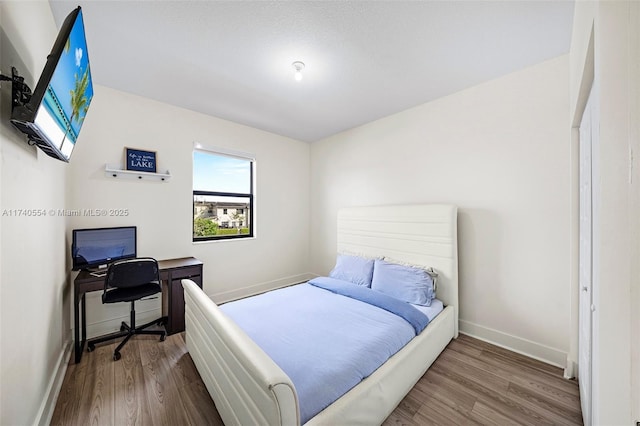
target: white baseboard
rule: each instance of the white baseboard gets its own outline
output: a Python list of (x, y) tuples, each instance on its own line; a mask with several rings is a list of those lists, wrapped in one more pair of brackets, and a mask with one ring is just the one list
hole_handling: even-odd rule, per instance
[[(130, 315), (126, 315), (107, 319), (97, 322), (87, 324), (87, 339), (89, 339), (119, 331), (120, 330), (120, 326), (123, 321), (130, 325)], [(136, 326), (158, 319), (161, 315), (161, 308), (144, 311), (140, 311), (136, 309)]]
[(566, 366), (564, 370), (564, 378), (566, 379), (570, 379), (577, 378), (578, 374), (578, 367), (577, 363), (567, 357), (566, 364)]
[(50, 425), (59, 394), (60, 393), (72, 352), (73, 346), (73, 340), (68, 340), (64, 345), (64, 347), (59, 356), (56, 368), (49, 381), (46, 392), (35, 419), (34, 424), (39, 425)]
[[(86, 330), (88, 339), (119, 331), (121, 322), (130, 323), (130, 307), (129, 303), (125, 303), (103, 304), (101, 298), (102, 292), (92, 292), (86, 294), (87, 314), (87, 321)], [(161, 298), (157, 296), (137, 301), (135, 305), (136, 313), (136, 324), (140, 325), (158, 318), (161, 316)], [(76, 331), (72, 328), (72, 335)]]
[(209, 294), (208, 296), (217, 303), (222, 303), (262, 293), (271, 290), (307, 281), (316, 277), (316, 274), (308, 273), (304, 273), (250, 286), (219, 293)]
[(470, 322), (460, 319), (459, 322), (460, 332), (495, 345), (529, 357), (564, 369), (566, 368), (565, 364), (567, 360), (567, 353), (563, 351), (535, 342), (515, 336)]

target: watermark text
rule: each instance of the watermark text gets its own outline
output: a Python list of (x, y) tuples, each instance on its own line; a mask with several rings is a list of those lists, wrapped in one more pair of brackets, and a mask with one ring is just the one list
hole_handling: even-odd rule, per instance
[(56, 209), (21, 208), (17, 209), (2, 209), (2, 217), (124, 217), (129, 216), (130, 211), (126, 208), (119, 208), (115, 209), (109, 208), (104, 208), (66, 209)]

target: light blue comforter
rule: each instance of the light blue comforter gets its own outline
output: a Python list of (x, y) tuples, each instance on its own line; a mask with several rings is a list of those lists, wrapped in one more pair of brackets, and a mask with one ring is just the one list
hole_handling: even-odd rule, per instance
[[(337, 294), (344, 285), (349, 293), (355, 285), (323, 277), (325, 289), (307, 283), (272, 291), (261, 295), (224, 304), (220, 308), (237, 323), (276, 363), (292, 380), (299, 398), (302, 424), (306, 422), (372, 373), (416, 335), (416, 330), (411, 323), (388, 310), (354, 299), (357, 295), (344, 296)], [(429, 323), (427, 317), (407, 304), (414, 312), (410, 312), (412, 322)], [(377, 293), (365, 287), (361, 289), (366, 291)], [(412, 316), (416, 313), (424, 317)]]

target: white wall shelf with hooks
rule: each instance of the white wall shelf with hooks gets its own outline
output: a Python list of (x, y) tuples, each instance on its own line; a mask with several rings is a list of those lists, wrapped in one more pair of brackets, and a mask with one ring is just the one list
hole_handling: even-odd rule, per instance
[(141, 172), (141, 171), (124, 170), (116, 166), (106, 164), (105, 169), (105, 174), (111, 177), (116, 178), (130, 179), (159, 181), (164, 182), (168, 181), (171, 177), (171, 175), (168, 170), (164, 173)]

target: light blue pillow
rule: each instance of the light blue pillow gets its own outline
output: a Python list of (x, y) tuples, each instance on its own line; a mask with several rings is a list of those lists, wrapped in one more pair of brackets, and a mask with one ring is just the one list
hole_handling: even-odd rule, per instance
[(354, 255), (338, 254), (335, 267), (333, 269), (329, 274), (329, 277), (332, 278), (350, 282), (354, 284), (369, 287), (371, 286), (374, 266), (374, 259), (369, 259)]
[(425, 306), (430, 306), (431, 302), (435, 295), (433, 280), (429, 273), (425, 269), (391, 263), (381, 260), (375, 260), (371, 288), (403, 301), (414, 304)]

